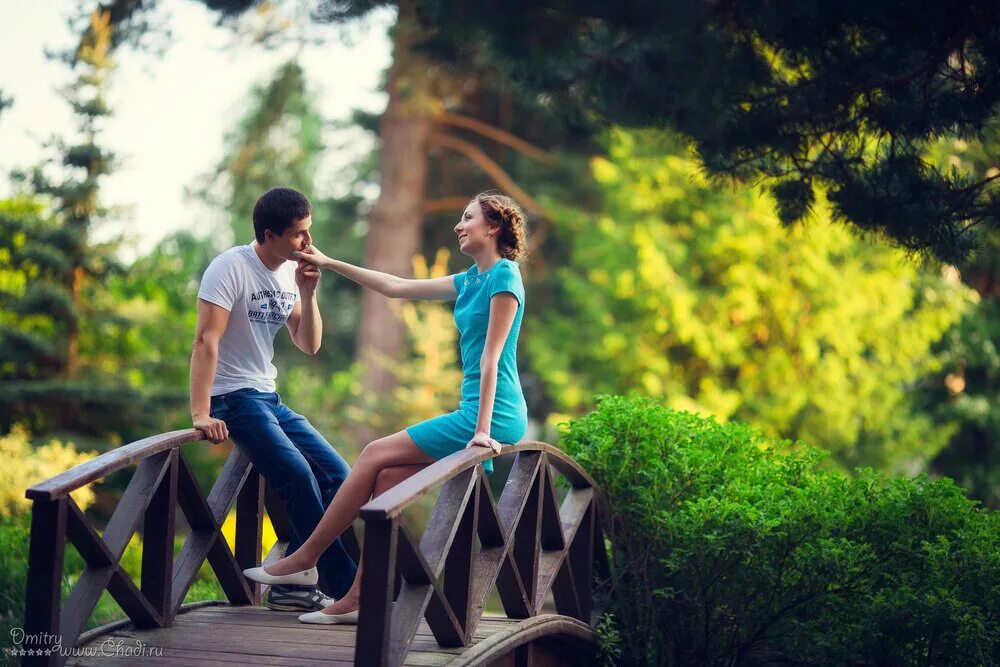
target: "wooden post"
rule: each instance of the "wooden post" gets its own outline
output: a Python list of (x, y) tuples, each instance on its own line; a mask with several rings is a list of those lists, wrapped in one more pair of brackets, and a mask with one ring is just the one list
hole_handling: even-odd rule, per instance
[(141, 575), (141, 590), (158, 614), (163, 627), (171, 625), (173, 619), (171, 605), (176, 507), (177, 501), (178, 460), (179, 449), (172, 449), (169, 454), (169, 469), (151, 499), (144, 514), (143, 525), (143, 541)]
[[(32, 514), (24, 621), (24, 641), (20, 648), (46, 651), (62, 643), (59, 634), (62, 573), (66, 534), (67, 501), (65, 496), (52, 501), (34, 500)], [(22, 665), (58, 665), (58, 654), (23, 657)]]
[(537, 608), (534, 604), (536, 594), (541, 531), (541, 516), (542, 512), (541, 495), (545, 482), (545, 457), (543, 453), (539, 473), (533, 482), (520, 519), (514, 531), (513, 557), (530, 604), (532, 616), (537, 614)]
[[(386, 667), (388, 663), (393, 585), (396, 569), (396, 556), (397, 526), (395, 518), (385, 519), (367, 518), (365, 522), (362, 577), (359, 622), (357, 628), (355, 649), (356, 663), (379, 667)], [(359, 662), (360, 656), (364, 656), (363, 662)]]
[[(241, 569), (260, 566), (261, 561), (265, 490), (263, 477), (252, 467), (237, 498), (236, 507), (235, 559)], [(261, 585), (252, 584), (252, 598), (254, 606), (260, 603)]]
[(474, 488), (464, 511), (459, 519), (452, 543), (445, 560), (444, 577), (444, 593), (454, 615), (460, 623), (466, 645), (471, 639), (473, 623), (471, 618), (472, 606), (471, 602), (473, 581), (472, 577), (479, 506), (479, 497), (478, 488)]
[(568, 554), (572, 571), (579, 604), (579, 614), (578, 619), (586, 623), (591, 624), (593, 576), (593, 565), (595, 548), (594, 539), (594, 523), (596, 502), (592, 500), (582, 519)]

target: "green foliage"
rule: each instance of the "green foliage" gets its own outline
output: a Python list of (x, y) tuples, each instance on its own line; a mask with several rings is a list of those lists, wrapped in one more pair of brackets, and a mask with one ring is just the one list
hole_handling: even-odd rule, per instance
[[(32, 447), (30, 433), (22, 427), (15, 426), (9, 434), (0, 436), (0, 458), (5, 462), (0, 472), (0, 519), (27, 511), (30, 507), (30, 502), (24, 495), (26, 488), (61, 473), (94, 457), (94, 452), (78, 452), (73, 444), (52, 440), (43, 445)], [(94, 502), (95, 494), (89, 485), (73, 492), (72, 497), (81, 508), (85, 509)]]
[(727, 424), (660, 406), (651, 399), (600, 398), (597, 411), (569, 423), (560, 445), (592, 474), (609, 499), (613, 513), (607, 520), (613, 576), (612, 610), (622, 642), (621, 665), (843, 664), (860, 665), (988, 664), (1000, 658), (1000, 517), (977, 509), (950, 480), (888, 478), (867, 469), (851, 479), (820, 467), (821, 452), (766, 436), (743, 424)]
[(984, 229), (1000, 230), (1000, 182), (940, 170), (923, 155), (928, 142), (941, 136), (973, 137), (996, 118), (1000, 92), (1000, 34), (995, 3), (985, 0), (956, 3), (945, 0), (902, 5), (889, 1), (828, 3), (763, 0), (719, 4), (693, 0), (567, 3), (554, 0), (518, 0), (496, 13), (488, 2), (420, 2), (420, 20), (436, 29), (435, 48), (450, 56), (502, 62), (511, 78), (575, 120), (592, 119), (618, 125), (673, 128), (692, 138), (708, 169), (713, 173), (765, 179), (774, 187), (779, 209), (786, 220), (802, 220), (814, 185), (830, 193), (833, 217), (866, 232), (881, 233), (908, 249), (926, 249), (951, 263), (971, 253)]
[(263, 192), (277, 185), (294, 188), (310, 196), (313, 190), (317, 160), (323, 148), (321, 135), (323, 120), (314, 107), (303, 69), (294, 59), (279, 67), (268, 82), (254, 88), (250, 95), (247, 111), (239, 121), (235, 130), (226, 137), (226, 154), (201, 193), (208, 202), (228, 211), (230, 227), (238, 243), (248, 243), (253, 237), (251, 214), (255, 202)]
[(935, 472), (953, 477), (974, 497), (982, 500), (991, 507), (1000, 507), (1000, 393), (1000, 301), (988, 296), (955, 327), (948, 332), (941, 346), (944, 351), (946, 373), (941, 381), (929, 384), (926, 392), (927, 400), (942, 421), (952, 421), (961, 425), (947, 446), (931, 464)]
[[(984, 234), (984, 242), (977, 253), (958, 265), (963, 281), (978, 292), (981, 300), (958, 325), (950, 330), (939, 345), (944, 361), (944, 369), (923, 388), (929, 411), (938, 414), (941, 420), (958, 422), (959, 427), (947, 446), (932, 463), (931, 470), (954, 478), (975, 497), (994, 507), (1000, 506), (1000, 364), (1000, 230)], [(995, 178), (999, 173), (995, 157), (1000, 146), (1000, 118), (989, 124), (981, 136), (969, 140), (942, 138), (931, 148), (930, 157), (940, 168), (957, 170), (974, 179)]]
[(666, 398), (672, 406), (746, 421), (774, 435), (806, 440), (833, 453), (836, 461), (846, 466), (917, 467), (944, 445), (955, 427), (932, 418), (916, 401), (911, 388), (942, 365), (931, 347), (970, 305), (970, 290), (950, 282), (933, 270), (920, 270), (901, 252), (862, 241), (826, 219), (820, 209), (812, 223), (789, 230), (779, 222), (768, 199), (752, 189), (714, 187), (705, 183), (681, 142), (663, 133), (614, 131), (610, 137), (608, 158), (595, 158), (592, 170), (603, 192), (598, 215), (564, 207), (553, 223), (567, 259), (549, 274), (550, 301), (535, 309), (524, 346), (533, 369), (541, 378), (558, 414), (588, 408), (593, 394), (634, 392)]

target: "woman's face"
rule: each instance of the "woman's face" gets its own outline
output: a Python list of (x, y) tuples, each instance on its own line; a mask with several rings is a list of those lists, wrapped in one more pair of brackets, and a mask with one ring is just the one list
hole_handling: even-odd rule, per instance
[(473, 200), (466, 207), (458, 224), (453, 228), (458, 237), (459, 249), (464, 254), (473, 256), (495, 243), (495, 228), (490, 225), (485, 218), (480, 204), (477, 200)]

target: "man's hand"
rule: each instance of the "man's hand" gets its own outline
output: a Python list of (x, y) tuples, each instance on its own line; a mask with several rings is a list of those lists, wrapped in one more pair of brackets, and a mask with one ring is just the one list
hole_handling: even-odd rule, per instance
[(295, 273), (295, 281), (301, 293), (307, 295), (315, 293), (320, 280), (320, 269), (314, 264), (300, 257)]
[(466, 448), (476, 447), (477, 446), (491, 448), (498, 455), (501, 451), (501, 444), (496, 440), (492, 438), (487, 434), (482, 432), (477, 432), (467, 445)]
[(193, 427), (202, 431), (210, 442), (217, 444), (227, 439), (229, 435), (226, 424), (221, 420), (213, 418), (209, 416), (195, 416), (193, 419)]

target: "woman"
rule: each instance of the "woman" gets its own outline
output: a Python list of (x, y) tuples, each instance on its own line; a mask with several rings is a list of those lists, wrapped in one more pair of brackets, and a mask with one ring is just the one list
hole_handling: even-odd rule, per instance
[[(297, 256), (322, 268), (330, 269), (386, 296), (413, 299), (456, 299), (454, 318), (459, 331), (463, 372), (462, 399), (458, 410), (423, 422), (367, 445), (311, 536), (293, 553), (267, 567), (244, 570), (246, 577), (262, 583), (315, 585), (318, 576), (315, 566), (322, 552), (353, 522), (363, 504), (436, 460), (467, 447), (487, 447), (499, 454), (502, 442), (515, 443), (523, 437), (527, 423), (527, 413), (516, 366), (516, 346), (524, 308), (524, 290), (516, 261), (523, 253), (525, 242), (525, 217), (513, 199), (490, 191), (473, 198), (455, 227), (460, 251), (475, 262), (466, 273), (441, 278), (414, 280), (362, 268), (329, 258), (311, 246)], [(322, 624), (357, 623), (361, 575), (360, 567), (350, 592), (326, 609), (299, 616), (301, 622)], [(483, 465), (492, 472), (491, 460)]]

